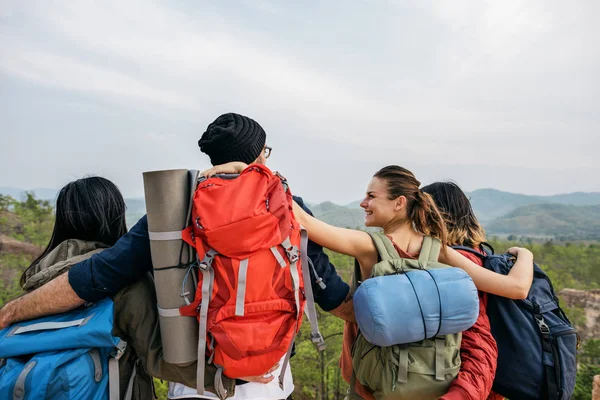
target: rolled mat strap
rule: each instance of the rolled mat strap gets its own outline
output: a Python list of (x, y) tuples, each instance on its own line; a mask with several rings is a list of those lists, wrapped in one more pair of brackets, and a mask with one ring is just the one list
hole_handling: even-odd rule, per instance
[(179, 308), (165, 309), (162, 308), (157, 306), (158, 311), (160, 316), (167, 317), (176, 317), (181, 316), (181, 314), (179, 310)]
[(435, 381), (444, 381), (445, 377), (444, 352), (445, 348), (445, 337), (437, 337), (434, 339), (435, 343), (436, 364), (435, 369)]
[(399, 358), (398, 363), (399, 363), (397, 375), (397, 383), (408, 383), (408, 366), (409, 362), (408, 353), (408, 345), (404, 344), (399, 346)]
[(175, 231), (157, 232), (153, 232), (149, 231), (148, 233), (149, 235), (149, 239), (155, 241), (160, 241), (181, 240), (182, 238), (182, 231)]

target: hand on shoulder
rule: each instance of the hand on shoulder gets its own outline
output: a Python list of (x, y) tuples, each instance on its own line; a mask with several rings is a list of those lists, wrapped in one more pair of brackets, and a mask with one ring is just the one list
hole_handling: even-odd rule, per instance
[(242, 172), (248, 165), (248, 164), (241, 162), (230, 162), (228, 163), (214, 166), (200, 173), (200, 175), (209, 178), (217, 174), (238, 174)]

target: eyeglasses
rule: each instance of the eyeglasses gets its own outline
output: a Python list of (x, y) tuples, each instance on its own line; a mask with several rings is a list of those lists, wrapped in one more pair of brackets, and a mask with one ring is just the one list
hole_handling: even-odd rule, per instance
[(264, 155), (267, 160), (270, 156), (272, 152), (272, 147), (266, 146), (265, 145), (264, 151)]

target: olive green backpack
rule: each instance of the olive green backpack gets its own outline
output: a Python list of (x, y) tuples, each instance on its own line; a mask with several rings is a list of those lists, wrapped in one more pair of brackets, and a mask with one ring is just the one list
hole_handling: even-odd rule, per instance
[[(353, 361), (353, 382), (357, 381), (372, 391), (376, 399), (400, 399), (423, 400), (437, 399), (448, 391), (450, 384), (456, 377), (460, 368), (460, 353), (461, 333), (435, 337), (417, 342), (383, 347), (377, 346), (367, 341), (359, 331), (351, 350)], [(427, 236), (424, 239), (418, 260), (401, 258), (388, 237), (380, 233), (369, 233), (377, 249), (381, 261), (374, 265), (371, 277), (383, 276), (407, 272), (413, 270), (441, 268), (448, 268), (448, 266), (437, 261), (441, 246), (440, 240)], [(360, 268), (356, 262), (353, 283), (356, 289), (360, 283), (357, 279), (360, 275)], [(348, 399), (357, 398), (352, 383)]]

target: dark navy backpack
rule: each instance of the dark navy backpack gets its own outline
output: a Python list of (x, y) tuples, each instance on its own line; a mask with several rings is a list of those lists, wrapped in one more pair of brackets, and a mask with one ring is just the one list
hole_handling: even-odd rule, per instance
[[(561, 308), (551, 282), (541, 268), (534, 264), (534, 278), (528, 297), (523, 300), (513, 300), (488, 294), (487, 314), (490, 320), (492, 333), (498, 344), (498, 365), (493, 387), (495, 392), (513, 400), (566, 400), (571, 398), (574, 389), (576, 377), (576, 351), (579, 341), (579, 337)], [(485, 255), (469, 247), (453, 246), (455, 250), (462, 250), (476, 255), (482, 259), (486, 269), (505, 275), (509, 272), (514, 264), (514, 258), (511, 254), (494, 255), (492, 247), (486, 244)]]

